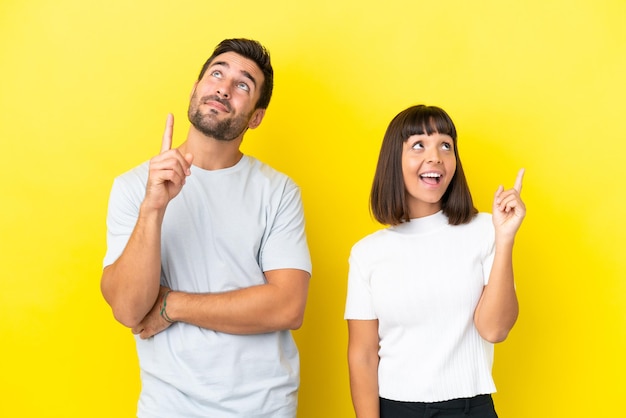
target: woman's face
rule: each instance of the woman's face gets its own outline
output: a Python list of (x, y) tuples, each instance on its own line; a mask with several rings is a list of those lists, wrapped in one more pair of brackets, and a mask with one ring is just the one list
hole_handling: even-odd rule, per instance
[(402, 154), (402, 169), (405, 186), (406, 197), (408, 204), (410, 218), (416, 218), (431, 215), (441, 210), (441, 199), (448, 187), (456, 171), (456, 159), (453, 138), (444, 134), (434, 133), (430, 135), (423, 134), (410, 136), (404, 143)]

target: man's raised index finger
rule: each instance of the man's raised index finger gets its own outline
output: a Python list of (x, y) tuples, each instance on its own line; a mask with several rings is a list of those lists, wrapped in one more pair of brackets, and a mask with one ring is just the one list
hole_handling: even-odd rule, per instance
[(162, 153), (171, 149), (172, 143), (173, 131), (173, 127), (174, 119), (173, 114), (169, 113), (167, 117), (166, 124), (162, 140), (161, 153)]
[(517, 177), (514, 185), (514, 189), (518, 191), (518, 193), (521, 193), (523, 177), (524, 177), (525, 169), (523, 168), (521, 169), (520, 169), (517, 175)]

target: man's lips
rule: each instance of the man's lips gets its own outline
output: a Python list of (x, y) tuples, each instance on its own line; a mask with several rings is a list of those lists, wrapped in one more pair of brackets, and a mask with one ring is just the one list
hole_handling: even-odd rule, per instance
[(203, 99), (202, 103), (210, 106), (224, 112), (229, 112), (231, 111), (231, 107), (228, 101), (226, 101), (216, 96), (210, 96)]

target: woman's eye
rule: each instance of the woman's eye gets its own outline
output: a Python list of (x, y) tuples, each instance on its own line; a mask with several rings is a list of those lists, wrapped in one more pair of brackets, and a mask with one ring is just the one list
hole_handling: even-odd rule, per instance
[(443, 143), (442, 146), (443, 149), (446, 150), (452, 150), (452, 145), (449, 143)]
[(415, 142), (417, 143), (413, 144), (412, 149), (421, 149), (423, 148), (423, 144), (420, 142)]

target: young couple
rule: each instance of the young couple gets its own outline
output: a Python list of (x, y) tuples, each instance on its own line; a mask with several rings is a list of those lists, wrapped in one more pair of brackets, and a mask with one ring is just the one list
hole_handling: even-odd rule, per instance
[[(239, 417), (292, 418), (296, 416), (300, 357), (289, 330), (301, 327), (308, 291), (311, 267), (299, 187), (288, 177), (239, 150), (246, 130), (260, 126), (273, 91), (273, 72), (268, 51), (258, 42), (247, 39), (225, 39), (215, 48), (192, 87), (188, 115), (190, 126), (185, 142), (172, 149), (173, 116), (168, 116), (159, 155), (114, 179), (107, 216), (107, 246), (100, 288), (116, 319), (135, 333), (142, 384), (137, 413), (139, 417)], [(395, 116), (385, 135), (371, 193), (372, 212), (378, 221), (390, 226), (361, 240), (352, 249), (345, 316), (349, 327), (349, 362), (352, 397), (357, 417), (424, 417), (424, 411), (446, 410), (477, 417), (496, 417), (490, 394), (495, 391), (491, 373), (493, 344), (504, 339), (516, 320), (518, 309), (513, 279), (512, 246), (526, 210), (520, 195), (522, 171), (513, 189), (496, 191), (492, 214), (476, 213), (458, 155), (456, 130), (449, 116), (438, 107), (414, 106)]]

